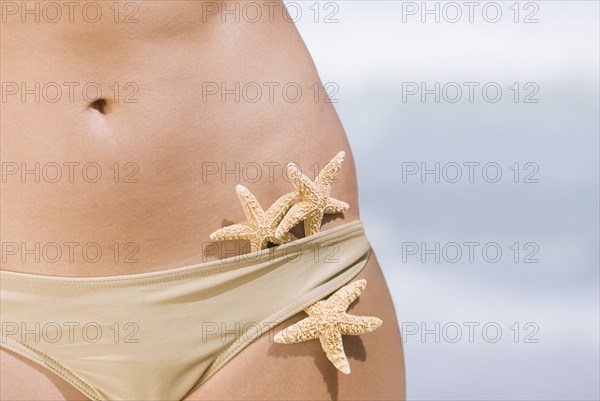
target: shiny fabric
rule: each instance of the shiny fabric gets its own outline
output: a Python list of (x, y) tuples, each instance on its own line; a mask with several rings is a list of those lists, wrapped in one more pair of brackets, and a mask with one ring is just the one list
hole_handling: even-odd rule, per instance
[(370, 246), (360, 221), (355, 221), (274, 248), (217, 261), (163, 271), (129, 275), (101, 277), (59, 277), (0, 271), (0, 300), (1, 346), (43, 366), (65, 379), (92, 400), (180, 400), (201, 385), (254, 339), (263, 334), (273, 335), (271, 328), (338, 289), (357, 275), (367, 262)]

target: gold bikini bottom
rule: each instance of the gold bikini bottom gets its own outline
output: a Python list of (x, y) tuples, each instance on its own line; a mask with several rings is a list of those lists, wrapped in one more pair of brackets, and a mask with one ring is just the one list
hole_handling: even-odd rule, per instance
[(0, 300), (1, 346), (43, 366), (66, 380), (92, 400), (181, 400), (201, 385), (245, 347), (262, 334), (272, 333), (271, 328), (337, 290), (359, 273), (366, 263), (371, 249), (361, 221), (354, 221), (277, 247), (227, 259), (163, 271), (119, 276), (78, 278), (49, 276), (0, 271)]

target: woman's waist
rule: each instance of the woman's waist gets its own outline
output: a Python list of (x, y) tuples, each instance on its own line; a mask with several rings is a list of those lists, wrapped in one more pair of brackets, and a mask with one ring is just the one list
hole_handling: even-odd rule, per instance
[[(248, 241), (212, 241), (209, 235), (217, 229), (247, 220), (236, 193), (236, 186), (240, 183), (249, 187), (265, 210), (283, 194), (295, 191), (284, 166), (291, 160), (286, 156), (270, 157), (266, 154), (252, 156), (225, 149), (221, 151), (189, 153), (175, 152), (167, 158), (145, 156), (144, 160), (132, 158), (98, 158), (84, 157), (11, 159), (2, 157), (2, 217), (0, 223), (2, 235), (2, 269), (42, 274), (74, 276), (96, 276), (137, 273), (169, 269), (248, 253), (251, 249)], [(298, 161), (305, 172), (311, 178), (318, 169), (313, 157)], [(340, 216), (333, 220), (326, 218), (323, 228), (330, 228), (345, 222)], [(297, 237), (303, 236), (301, 230), (294, 230)]]
[[(232, 241), (217, 247), (208, 236), (219, 227), (244, 220), (244, 214), (235, 195), (235, 164), (204, 160), (191, 163), (188, 169), (162, 167), (153, 171), (131, 161), (118, 160), (104, 161), (75, 159), (70, 160), (15, 162), (3, 161), (2, 216), (0, 227), (2, 234), (2, 269), (52, 275), (93, 276), (128, 274), (167, 269), (189, 264), (200, 263), (248, 252), (246, 242)], [(216, 167), (230, 169), (224, 181), (216, 173)]]
[[(169, 255), (169, 265), (148, 270), (149, 258), (143, 259), (149, 254), (140, 252), (140, 247), (133, 243), (86, 241), (20, 242), (2, 241), (2, 278), (22, 284), (47, 286), (61, 288), (71, 286), (74, 291), (86, 291), (90, 288), (103, 288), (160, 285), (165, 282), (186, 280), (193, 277), (223, 275), (232, 277), (274, 268), (286, 264), (294, 265), (300, 262), (306, 266), (313, 264), (333, 268), (349, 263), (369, 253), (370, 249), (361, 220), (346, 223), (342, 222), (325, 228), (319, 233), (275, 247), (253, 252), (243, 243), (229, 244), (229, 249), (217, 258), (218, 247), (203, 247), (204, 256), (175, 261), (171, 251)], [(131, 249), (123, 254), (122, 263), (137, 263), (141, 265), (139, 269), (121, 267), (116, 257), (119, 253), (118, 245)], [(108, 265), (102, 259), (103, 250), (107, 251)], [(71, 266), (60, 262), (59, 257), (64, 257)], [(214, 285), (210, 280), (207, 285)]]

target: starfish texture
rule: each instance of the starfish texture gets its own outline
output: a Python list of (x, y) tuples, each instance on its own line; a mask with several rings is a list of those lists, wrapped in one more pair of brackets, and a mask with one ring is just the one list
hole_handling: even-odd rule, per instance
[(313, 235), (318, 232), (321, 226), (324, 214), (332, 214), (341, 213), (345, 211), (349, 208), (349, 204), (330, 197), (331, 189), (331, 185), (340, 169), (344, 160), (345, 152), (341, 151), (323, 168), (314, 182), (301, 173), (299, 166), (293, 163), (288, 164), (288, 174), (299, 194), (301, 201), (294, 205), (284, 217), (278, 227), (275, 234), (276, 238), (284, 238), (291, 228), (298, 224), (299, 222), (304, 221), (305, 236)]
[(362, 292), (367, 285), (367, 281), (363, 279), (353, 282), (341, 288), (326, 300), (320, 301), (305, 309), (308, 317), (281, 331), (273, 338), (276, 343), (291, 344), (318, 338), (329, 360), (344, 374), (350, 374), (350, 367), (343, 348), (342, 335), (357, 335), (367, 333), (375, 330), (381, 326), (382, 320), (376, 317), (351, 315), (345, 312), (349, 306)]
[(243, 223), (231, 225), (220, 229), (210, 235), (210, 238), (215, 241), (232, 240), (249, 240), (251, 245), (251, 252), (266, 249), (268, 241), (279, 245), (296, 239), (289, 232), (276, 238), (275, 233), (278, 225), (297, 197), (299, 195), (295, 192), (288, 193), (282, 196), (265, 212), (253, 194), (245, 186), (239, 185), (236, 188), (237, 194), (242, 204), (247, 221)]

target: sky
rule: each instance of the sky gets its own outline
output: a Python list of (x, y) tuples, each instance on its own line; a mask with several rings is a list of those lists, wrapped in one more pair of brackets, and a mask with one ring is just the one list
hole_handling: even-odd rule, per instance
[(358, 168), (361, 216), (388, 283), (404, 338), (408, 398), (414, 400), (523, 400), (591, 400), (600, 398), (599, 293), (599, 3), (594, 1), (478, 2), (425, 2), (379, 1), (285, 2), (303, 13), (295, 19), (325, 86), (336, 90), (332, 97), (349, 138)]

